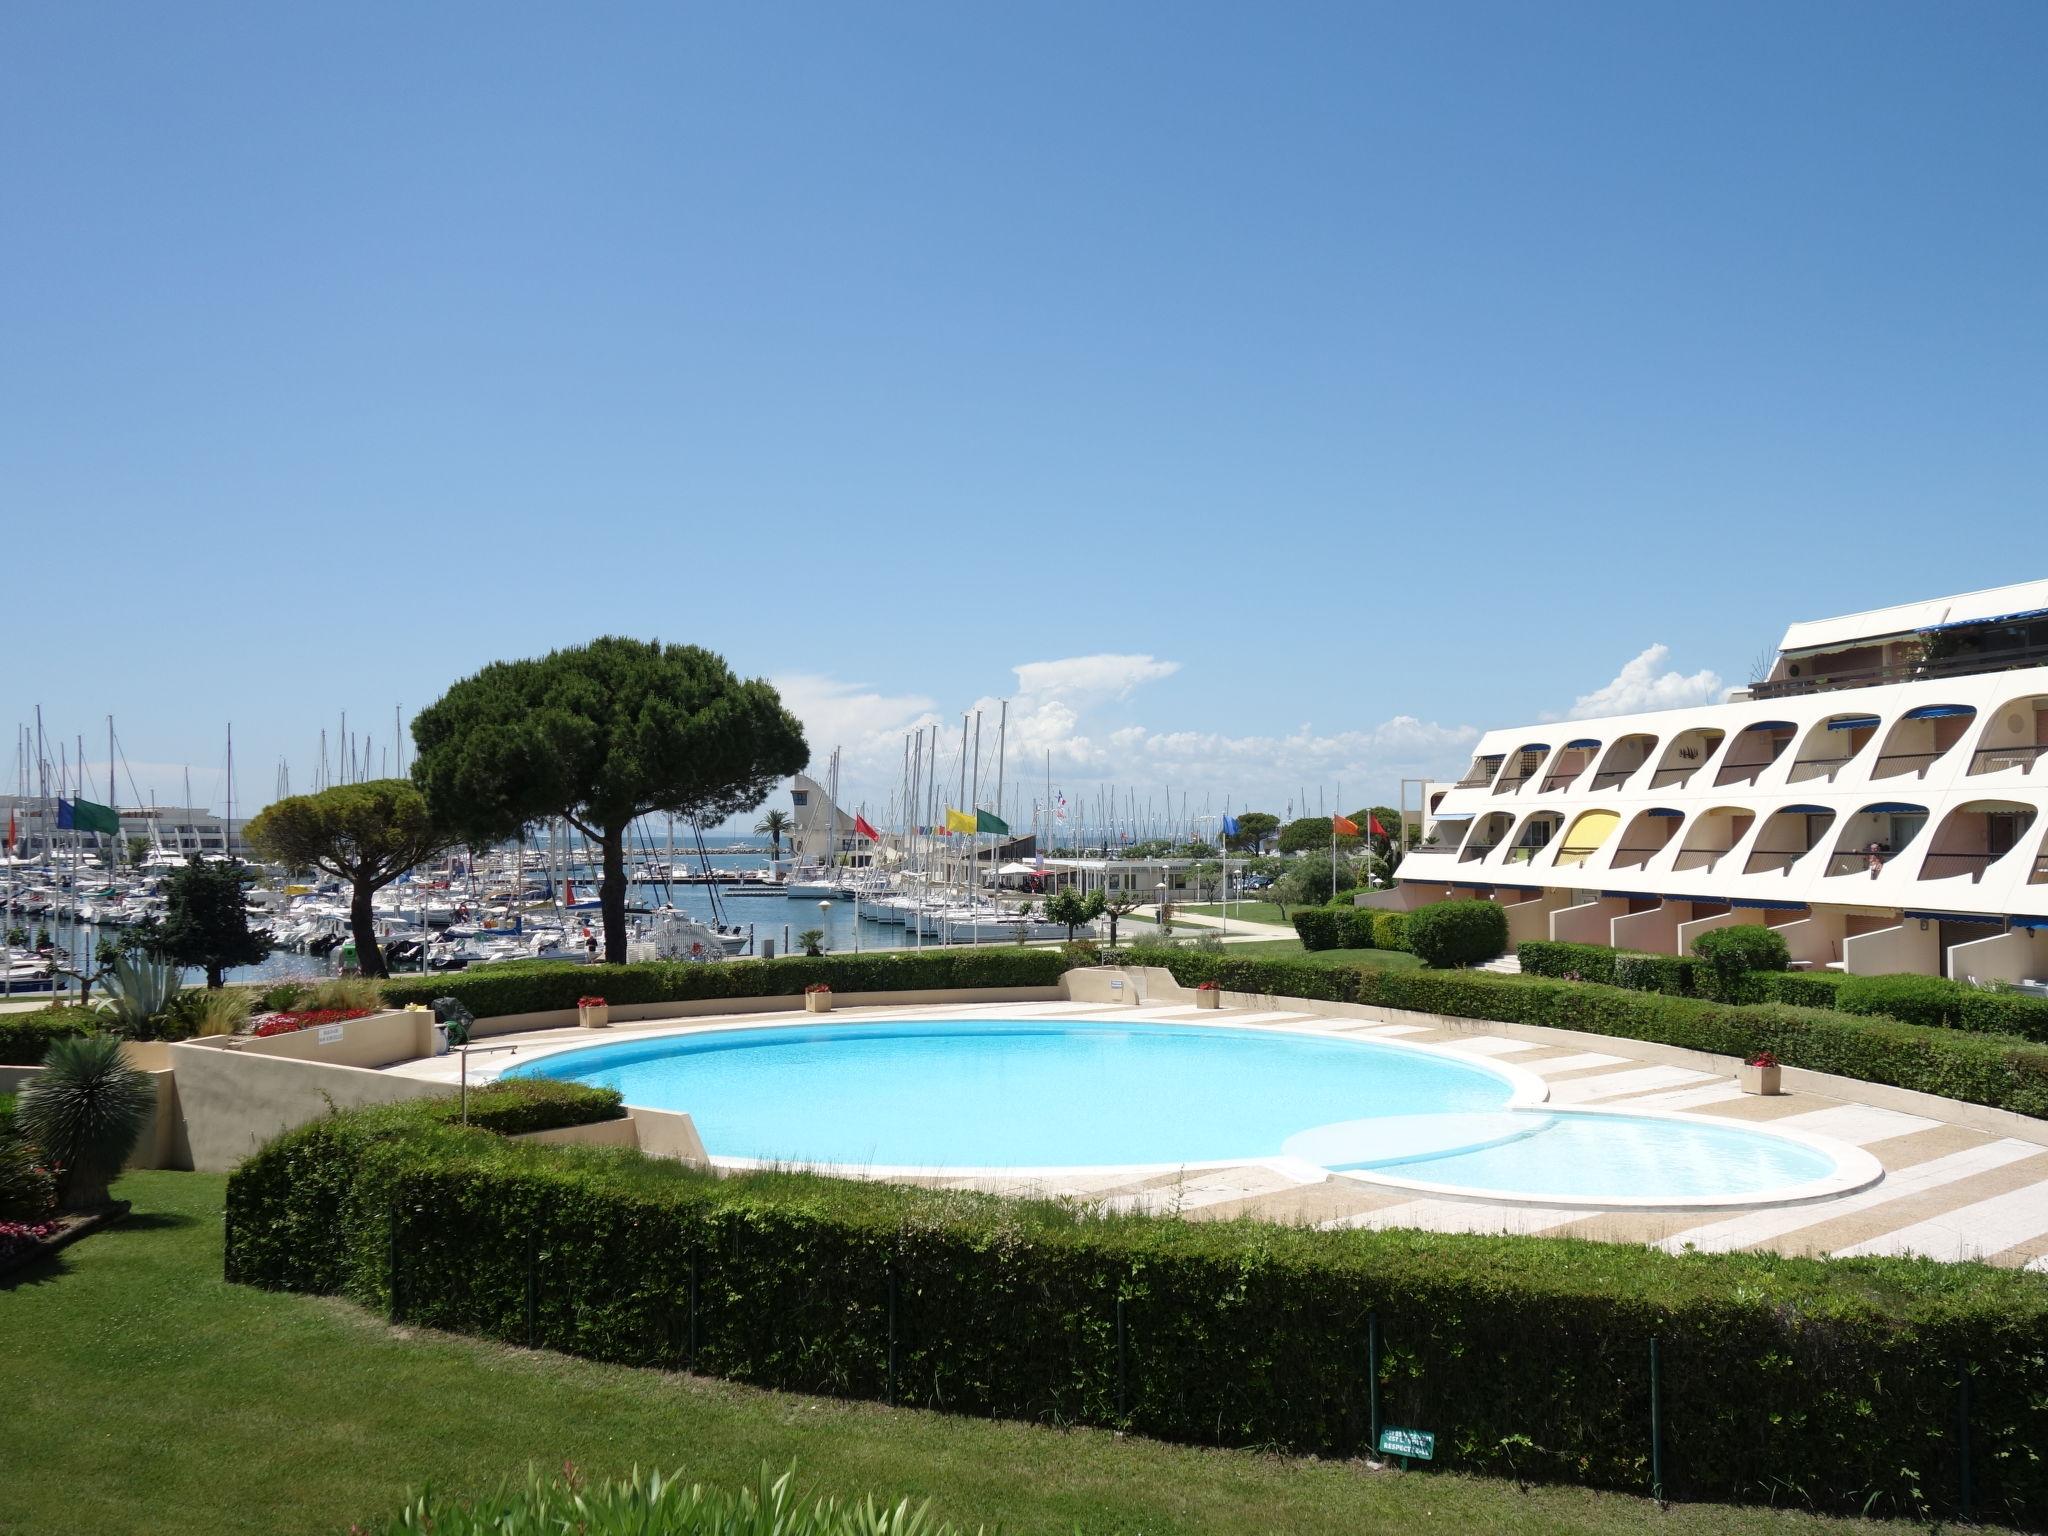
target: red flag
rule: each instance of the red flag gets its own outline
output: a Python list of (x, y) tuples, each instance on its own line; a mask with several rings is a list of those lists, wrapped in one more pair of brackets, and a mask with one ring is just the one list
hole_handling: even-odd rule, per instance
[(865, 818), (857, 813), (855, 818), (854, 829), (857, 835), (872, 841), (880, 842), (881, 834), (868, 823)]
[(1334, 832), (1339, 835), (1348, 836), (1356, 836), (1359, 831), (1358, 825), (1353, 821), (1341, 815), (1332, 815), (1332, 821)]
[(1375, 837), (1386, 838), (1390, 836), (1377, 818), (1369, 812), (1368, 822), (1370, 834)]

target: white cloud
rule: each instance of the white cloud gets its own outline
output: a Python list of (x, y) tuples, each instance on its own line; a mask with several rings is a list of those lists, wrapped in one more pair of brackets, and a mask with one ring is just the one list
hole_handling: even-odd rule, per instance
[(1659, 642), (1646, 648), (1621, 668), (1616, 677), (1600, 688), (1577, 699), (1564, 718), (1577, 719), (1616, 714), (1638, 713), (1724, 702), (1729, 688), (1719, 674), (1707, 668), (1689, 675), (1667, 668), (1659, 672), (1670, 655), (1669, 647)]

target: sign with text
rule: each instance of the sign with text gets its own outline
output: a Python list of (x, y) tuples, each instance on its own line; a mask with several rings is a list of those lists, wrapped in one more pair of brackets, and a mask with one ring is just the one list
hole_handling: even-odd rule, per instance
[(338, 1043), (344, 1039), (344, 1025), (337, 1023), (318, 1027), (316, 1037), (317, 1043), (322, 1045)]
[(1382, 1428), (1379, 1443), (1380, 1454), (1427, 1460), (1433, 1459), (1434, 1432), (1390, 1426)]

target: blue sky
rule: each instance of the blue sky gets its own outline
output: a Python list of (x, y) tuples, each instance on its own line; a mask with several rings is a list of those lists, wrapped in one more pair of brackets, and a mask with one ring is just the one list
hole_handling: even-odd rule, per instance
[(345, 709), (377, 732), (481, 663), (614, 632), (698, 642), (779, 681), (874, 801), (887, 798), (905, 724), (1011, 695), (1022, 739), (1072, 792), (1107, 780), (1274, 802), (1300, 783), (1380, 797), (1400, 774), (1459, 765), (1470, 730), (1561, 711), (1620, 677), (1683, 699), (1739, 679), (1789, 620), (2044, 575), (2048, 325), (2047, 9), (2039, 5), (1173, 5), (11, 7), (0, 15), (0, 504), (8, 537), (6, 717), (97, 740), (111, 711), (146, 792), (215, 785), (226, 723), (236, 724), (238, 799), (266, 799), (283, 755), (303, 788), (320, 728)]

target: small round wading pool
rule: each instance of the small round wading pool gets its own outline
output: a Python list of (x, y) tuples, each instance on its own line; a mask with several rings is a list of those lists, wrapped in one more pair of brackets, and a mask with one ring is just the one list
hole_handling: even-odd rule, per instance
[(709, 1154), (725, 1162), (783, 1162), (853, 1172), (1066, 1170), (1249, 1162), (1287, 1156), (1372, 1182), (1509, 1199), (1536, 1197), (1588, 1204), (1743, 1204), (1824, 1194), (1870, 1182), (1876, 1166), (1854, 1149), (1722, 1123), (1538, 1109), (1546, 1089), (1533, 1073), (1441, 1050), (1317, 1033), (1190, 1024), (1005, 1018), (717, 1028), (556, 1050), (513, 1068), (506, 1076), (544, 1076), (615, 1088), (633, 1106), (689, 1112)]

